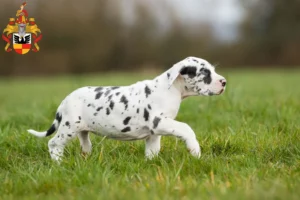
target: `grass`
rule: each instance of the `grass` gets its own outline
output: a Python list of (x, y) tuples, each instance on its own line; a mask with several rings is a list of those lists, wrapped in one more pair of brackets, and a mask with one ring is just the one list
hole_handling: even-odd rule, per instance
[(122, 142), (106, 139), (92, 135), (93, 151), (89, 157), (83, 158), (80, 154), (79, 141), (75, 140), (66, 147), (65, 158), (60, 166), (50, 160), (47, 145), (49, 138), (37, 138), (27, 133), (26, 129), (46, 130), (51, 123), (57, 107), (65, 96), (74, 89), (86, 85), (125, 85), (141, 79), (154, 77), (149, 75), (127, 74), (72, 77), (65, 77), (30, 79), (22, 78), (1, 80), (0, 86), (0, 199), (139, 199), (280, 199), (300, 199), (300, 91), (298, 87), (300, 71), (285, 72), (281, 71), (264, 71), (260, 72), (240, 71), (227, 71), (220, 73), (228, 79), (228, 86), (224, 95), (212, 97), (192, 97), (183, 101), (177, 120), (187, 122), (196, 133), (202, 149), (202, 156), (200, 160), (195, 159), (189, 155), (183, 142), (171, 137), (162, 138), (162, 150), (158, 158), (151, 161), (144, 161), (144, 141), (130, 142)]

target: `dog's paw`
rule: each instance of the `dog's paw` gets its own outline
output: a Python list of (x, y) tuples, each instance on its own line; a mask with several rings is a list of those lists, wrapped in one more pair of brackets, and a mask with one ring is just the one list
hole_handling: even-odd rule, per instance
[(201, 152), (199, 148), (199, 150), (195, 149), (190, 149), (189, 151), (192, 155), (193, 156), (198, 159), (200, 159), (201, 155)]
[(191, 141), (187, 143), (188, 149), (189, 151), (192, 155), (193, 156), (199, 159), (201, 156), (201, 150), (198, 142), (194, 140), (195, 141)]
[(151, 160), (158, 156), (158, 152), (146, 152), (145, 157), (146, 160)]

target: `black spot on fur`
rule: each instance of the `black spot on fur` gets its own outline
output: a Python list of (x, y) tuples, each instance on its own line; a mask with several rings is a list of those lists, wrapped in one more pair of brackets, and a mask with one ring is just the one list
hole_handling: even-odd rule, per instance
[(117, 92), (116, 95), (117, 96), (121, 93), (119, 92)]
[(136, 112), (139, 113), (139, 107)]
[(205, 66), (205, 64), (203, 63), (201, 63), (201, 66)]
[(150, 131), (152, 135), (154, 135), (154, 131), (152, 130)]
[(94, 116), (97, 116), (98, 113), (96, 113), (98, 112), (94, 113)]
[(163, 115), (163, 113), (159, 114), (162, 115)]
[(125, 111), (128, 107), (128, 100), (127, 99), (123, 94), (120, 100), (121, 103), (124, 103), (125, 107)]
[(66, 127), (67, 125), (70, 129), (70, 125), (69, 121), (66, 121), (65, 123)]
[(95, 124), (95, 122), (92, 123)]
[(108, 101), (110, 101), (111, 100), (113, 95), (112, 94), (108, 97)]
[(194, 62), (199, 63), (199, 61), (195, 59), (193, 59)]
[(91, 105), (92, 104), (88, 104), (87, 107), (90, 107)]
[(194, 78), (196, 75), (197, 68), (196, 67), (188, 66), (186, 67), (185, 67), (180, 70), (180, 74), (183, 75), (188, 75), (189, 78)]
[(102, 87), (98, 87), (93, 91), (98, 92), (100, 91), (104, 88)]
[(168, 80), (170, 77), (170, 73), (167, 73)]
[(69, 137), (73, 136), (71, 134), (67, 134), (68, 138)]
[(110, 112), (109, 108), (106, 108), (106, 114), (109, 115), (110, 113)]
[(200, 71), (204, 76), (203, 80), (205, 84), (210, 84), (212, 81), (211, 75), (211, 71), (208, 69), (202, 68)]
[(149, 117), (149, 113), (145, 107), (144, 112), (144, 117), (145, 121), (148, 121)]
[(145, 89), (146, 99), (151, 93), (151, 92), (150, 88), (146, 85)]
[(95, 97), (95, 99), (99, 99), (102, 95), (103, 93), (102, 92), (98, 92)]
[(76, 121), (75, 123), (80, 123), (80, 121)]
[(103, 107), (99, 107), (95, 110), (97, 111), (101, 111), (99, 110), (103, 109)]
[(204, 83), (206, 84), (210, 84), (212, 81), (212, 80), (211, 76), (206, 76), (208, 77), (203, 78)]
[(105, 96), (108, 96), (110, 94), (111, 90), (108, 89), (105, 93)]
[(62, 119), (62, 115), (58, 112), (56, 114), (56, 120), (60, 123)]
[(157, 117), (155, 117), (153, 121), (153, 127), (154, 129), (157, 128), (158, 125), (161, 120), (161, 118)]
[(151, 110), (152, 109), (150, 105), (151, 104), (148, 104), (148, 108)]
[(109, 106), (111, 109), (112, 111), (114, 107), (114, 102), (112, 100), (109, 105)]
[(79, 120), (81, 120), (81, 116), (78, 116)]
[(131, 118), (132, 117), (126, 117), (123, 122), (124, 125), (127, 125), (129, 122)]
[(115, 86), (110, 89), (114, 90), (120, 88), (117, 86)]
[(120, 131), (122, 132), (126, 132), (131, 131), (131, 128), (129, 127), (125, 127), (125, 128)]

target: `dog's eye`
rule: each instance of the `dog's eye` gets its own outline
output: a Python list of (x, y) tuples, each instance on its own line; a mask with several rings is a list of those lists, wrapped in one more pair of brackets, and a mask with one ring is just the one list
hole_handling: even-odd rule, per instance
[(210, 74), (210, 70), (203, 68), (200, 70), (201, 74), (203, 74), (205, 76), (209, 76)]

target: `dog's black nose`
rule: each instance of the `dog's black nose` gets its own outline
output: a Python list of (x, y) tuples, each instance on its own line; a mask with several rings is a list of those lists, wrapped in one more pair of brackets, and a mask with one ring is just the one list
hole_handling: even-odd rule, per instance
[(220, 81), (223, 87), (227, 86), (226, 85), (226, 80), (225, 79), (221, 79)]

